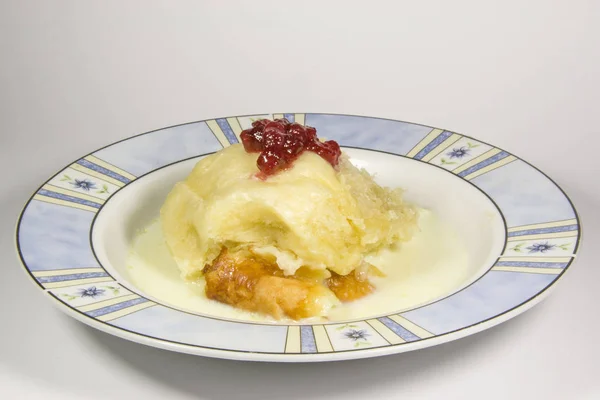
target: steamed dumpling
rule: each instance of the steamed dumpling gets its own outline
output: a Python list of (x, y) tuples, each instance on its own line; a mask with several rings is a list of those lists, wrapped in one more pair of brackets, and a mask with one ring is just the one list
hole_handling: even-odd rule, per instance
[(185, 181), (176, 184), (162, 208), (161, 217), (166, 241), (185, 279), (193, 279), (199, 276), (206, 265), (212, 263), (224, 248), (247, 248), (258, 254), (274, 258), (286, 275), (292, 275), (301, 265), (327, 274), (327, 269), (344, 276), (361, 265), (365, 256), (398, 240), (409, 240), (416, 225), (416, 214), (412, 208), (404, 204), (400, 192), (378, 186), (369, 174), (356, 168), (343, 156), (337, 170), (316, 154), (306, 151), (296, 160), (291, 168), (263, 180), (256, 177), (258, 170), (256, 166), (257, 154), (247, 153), (241, 145), (234, 145), (200, 160)]

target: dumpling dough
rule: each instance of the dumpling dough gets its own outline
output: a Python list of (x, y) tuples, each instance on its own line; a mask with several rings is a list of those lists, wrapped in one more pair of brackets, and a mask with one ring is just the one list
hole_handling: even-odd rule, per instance
[(296, 160), (291, 168), (262, 180), (256, 177), (258, 170), (256, 166), (257, 154), (247, 153), (241, 145), (237, 144), (200, 160), (185, 181), (176, 184), (160, 211), (166, 241), (185, 279), (192, 280), (200, 276), (204, 267), (211, 264), (224, 249), (250, 249), (256, 254), (274, 258), (285, 275), (293, 275), (301, 265), (327, 274), (327, 269), (343, 276), (361, 265), (365, 256), (392, 242), (409, 240), (416, 225), (416, 214), (413, 208), (403, 203), (400, 191), (383, 188), (374, 182), (369, 174), (353, 166), (344, 155), (336, 169), (313, 152), (305, 152)]

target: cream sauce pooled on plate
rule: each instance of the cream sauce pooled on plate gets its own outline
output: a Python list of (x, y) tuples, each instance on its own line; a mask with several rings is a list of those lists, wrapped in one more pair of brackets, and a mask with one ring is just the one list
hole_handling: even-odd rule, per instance
[[(460, 237), (431, 211), (421, 210), (419, 220), (420, 229), (409, 242), (403, 243), (395, 248), (384, 250), (377, 255), (368, 257), (367, 261), (378, 267), (387, 277), (382, 278), (372, 277), (371, 282), (377, 288), (374, 293), (357, 301), (346, 303), (332, 309), (327, 320), (314, 318), (309, 322), (332, 322), (375, 317), (400, 311), (419, 306), (448, 295), (464, 285), (470, 277), (468, 252)], [(136, 237), (127, 260), (127, 272), (132, 283), (145, 294), (167, 305), (191, 312), (219, 318), (261, 322), (282, 322), (287, 323), (292, 321), (276, 321), (270, 317), (237, 309), (231, 306), (207, 299), (204, 293), (204, 280), (189, 284), (181, 278), (179, 270), (168, 249), (163, 236), (160, 223), (157, 219)]]

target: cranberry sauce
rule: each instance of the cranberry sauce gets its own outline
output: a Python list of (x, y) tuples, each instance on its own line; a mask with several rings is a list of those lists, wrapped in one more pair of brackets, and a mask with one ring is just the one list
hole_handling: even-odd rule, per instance
[(315, 128), (289, 122), (286, 118), (272, 121), (267, 119), (252, 122), (252, 128), (244, 130), (240, 136), (245, 149), (248, 153), (260, 153), (257, 161), (257, 165), (263, 177), (272, 175), (281, 170), (289, 168), (295, 160), (305, 151), (311, 151), (320, 156), (334, 167), (338, 164), (341, 151), (338, 143), (332, 140), (324, 142), (318, 140)]

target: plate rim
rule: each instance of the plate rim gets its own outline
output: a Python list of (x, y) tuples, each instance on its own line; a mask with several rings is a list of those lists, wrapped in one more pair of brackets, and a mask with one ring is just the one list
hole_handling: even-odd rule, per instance
[[(37, 192), (61, 172), (77, 161), (107, 148), (129, 140), (163, 130), (210, 121), (212, 119), (203, 119), (169, 126), (133, 135), (108, 144), (83, 155), (55, 172), (31, 194), (19, 213), (15, 229), (15, 244), (17, 259), (33, 284), (53, 299), (52, 303), (68, 315), (89, 326), (124, 339), (155, 347), (178, 352), (218, 358), (240, 360), (289, 362), (328, 361), (355, 359), (394, 354), (415, 350), (459, 339), (490, 328), (508, 320), (526, 311), (548, 296), (576, 260), (583, 238), (583, 224), (574, 202), (560, 185), (546, 173), (521, 157), (514, 156), (539, 173), (556, 187), (572, 208), (578, 229), (574, 248), (570, 260), (554, 280), (531, 297), (500, 313), (466, 326), (416, 341), (371, 348), (312, 353), (258, 352), (217, 348), (177, 342), (136, 332), (104, 322), (81, 312), (63, 302), (37, 281), (25, 262), (19, 241), (20, 228), (24, 214)], [(503, 212), (494, 199), (475, 184), (437, 165), (401, 154), (380, 150), (345, 145), (341, 147), (380, 152), (417, 161), (436, 167), (454, 175), (475, 187), (489, 199), (499, 212), (502, 218), (505, 231), (505, 239), (499, 258), (507, 247), (508, 226)], [(388, 118), (354, 114), (324, 113), (311, 113), (307, 112), (303, 115), (328, 115), (344, 117), (354, 117), (397, 122), (434, 129), (443, 129), (423, 124)], [(441, 301), (467, 289), (489, 273), (494, 264), (483, 273), (463, 288), (434, 301), (398, 312), (402, 313), (418, 309)], [(195, 316), (245, 324), (277, 326), (298, 326), (303, 324), (273, 324), (236, 321), (201, 315), (159, 303), (163, 306)], [(205, 153), (178, 160), (161, 166), (136, 177), (131, 183), (160, 169), (191, 159), (203, 156), (211, 153)], [(102, 267), (97, 257), (91, 238), (94, 225), (103, 205), (95, 214), (90, 225), (90, 244), (94, 257)], [(476, 138), (460, 133), (461, 136), (506, 152), (510, 155), (514, 154)], [(213, 118), (213, 120), (220, 118), (247, 117), (266, 115), (257, 113)], [(306, 325), (334, 325), (340, 322), (313, 324)], [(118, 284), (131, 291), (130, 287), (115, 279)], [(111, 196), (123, 189), (126, 185), (114, 192)], [(359, 321), (367, 319), (355, 319), (349, 321)]]

